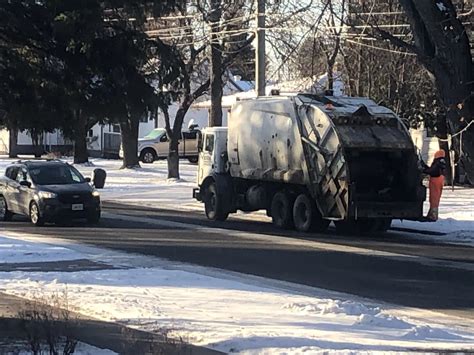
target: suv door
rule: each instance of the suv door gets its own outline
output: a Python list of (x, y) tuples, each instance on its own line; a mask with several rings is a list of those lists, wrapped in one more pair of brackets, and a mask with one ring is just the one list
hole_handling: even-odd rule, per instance
[(7, 204), (9, 210), (14, 213), (21, 213), (19, 207), (18, 203), (19, 197), (18, 198), (19, 192), (18, 188), (19, 184), (15, 181), (19, 170), (19, 166), (12, 166), (7, 169), (6, 174), (7, 179), (5, 191), (5, 197)]
[[(28, 215), (29, 213), (29, 205), (32, 198), (33, 191), (31, 188), (32, 181), (27, 171), (26, 167), (21, 167), (18, 171), (16, 181), (18, 184), (18, 208), (23, 214)], [(21, 183), (25, 181), (29, 183), (31, 187), (21, 185)]]

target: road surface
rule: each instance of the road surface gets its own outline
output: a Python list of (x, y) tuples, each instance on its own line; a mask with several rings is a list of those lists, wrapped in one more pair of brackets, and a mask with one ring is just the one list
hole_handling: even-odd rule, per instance
[(270, 278), (352, 294), (389, 303), (438, 311), (444, 313), (474, 319), (474, 247), (437, 243), (425, 235), (402, 232), (390, 232), (383, 236), (361, 237), (338, 235), (333, 229), (323, 234), (307, 234), (278, 230), (269, 223), (231, 218), (225, 222), (214, 223), (206, 220), (202, 213), (153, 209), (105, 203), (103, 207), (104, 216), (99, 225), (90, 227), (79, 221), (67, 226), (48, 226), (40, 228), (32, 226), (26, 219), (17, 217), (5, 225), (5, 230), (36, 235), (69, 239), (102, 247), (149, 255)]

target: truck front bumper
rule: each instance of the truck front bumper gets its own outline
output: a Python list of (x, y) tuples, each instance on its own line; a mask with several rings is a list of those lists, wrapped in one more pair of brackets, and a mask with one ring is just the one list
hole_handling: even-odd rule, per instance
[(193, 188), (193, 198), (197, 200), (198, 201), (202, 202), (203, 201), (202, 196), (202, 195), (199, 188)]

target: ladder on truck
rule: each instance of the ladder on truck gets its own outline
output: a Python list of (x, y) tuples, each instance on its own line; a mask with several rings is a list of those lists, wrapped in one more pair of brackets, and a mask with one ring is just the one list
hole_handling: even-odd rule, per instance
[(296, 118), (303, 148), (310, 185), (310, 191), (324, 217), (339, 220), (346, 218), (348, 206), (348, 188), (346, 180), (346, 164), (339, 144), (334, 145), (338, 148), (333, 150), (325, 149), (328, 142), (332, 140), (339, 140), (333, 126), (331, 125), (320, 125), (316, 126), (315, 121), (306, 114), (307, 105), (300, 105), (296, 107)]

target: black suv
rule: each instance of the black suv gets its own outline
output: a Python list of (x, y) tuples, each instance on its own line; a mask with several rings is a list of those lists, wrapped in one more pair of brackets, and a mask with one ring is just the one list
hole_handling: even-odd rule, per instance
[(62, 161), (56, 160), (52, 161), (21, 161), (7, 167), (4, 177), (0, 177), (0, 220), (6, 221), (11, 219), (13, 214), (19, 214), (29, 216), (33, 224), (40, 226), (47, 222), (56, 222), (76, 218), (85, 218), (91, 223), (98, 223), (101, 213), (99, 193), (91, 186), (90, 179), (85, 179), (76, 168)]

